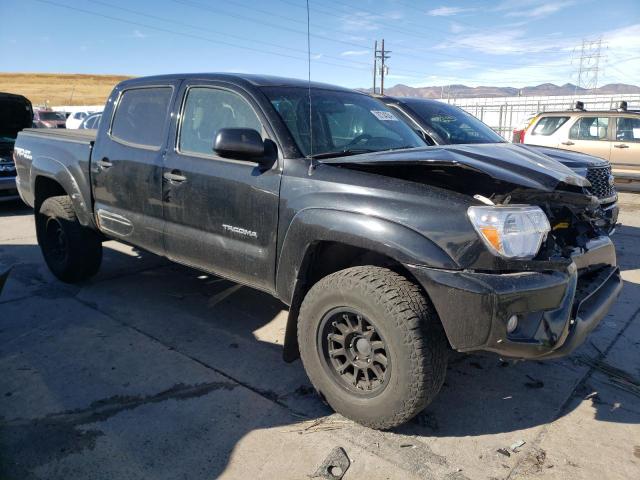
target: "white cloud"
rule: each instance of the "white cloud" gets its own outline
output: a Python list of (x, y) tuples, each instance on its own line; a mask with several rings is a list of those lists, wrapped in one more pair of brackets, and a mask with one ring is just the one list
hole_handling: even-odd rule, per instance
[(506, 16), (513, 17), (518, 17), (539, 18), (548, 16), (574, 4), (574, 1), (561, 2), (545, 3), (529, 9), (525, 9), (515, 10), (506, 14)]
[(470, 8), (454, 7), (442, 6), (428, 11), (427, 14), (431, 16), (453, 16), (461, 13), (470, 11), (475, 10)]
[(343, 15), (341, 18), (342, 29), (349, 32), (354, 32), (373, 31), (380, 30), (381, 26), (387, 25), (390, 22), (396, 22), (403, 19), (404, 15), (400, 12), (394, 11), (377, 14), (361, 11), (356, 11)]
[(339, 53), (342, 56), (361, 56), (370, 54), (369, 50), (350, 50)]
[(148, 37), (149, 36), (145, 34), (139, 30), (135, 29), (134, 31), (133, 29), (132, 36), (135, 38), (143, 39)]

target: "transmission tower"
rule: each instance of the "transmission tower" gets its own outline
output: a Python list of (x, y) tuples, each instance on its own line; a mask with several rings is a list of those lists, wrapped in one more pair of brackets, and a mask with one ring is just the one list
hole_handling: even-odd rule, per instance
[(602, 53), (602, 36), (594, 40), (583, 40), (580, 52), (577, 81), (575, 94), (578, 88), (583, 88), (589, 91), (596, 90), (598, 83), (598, 76), (600, 69), (600, 59), (604, 57)]

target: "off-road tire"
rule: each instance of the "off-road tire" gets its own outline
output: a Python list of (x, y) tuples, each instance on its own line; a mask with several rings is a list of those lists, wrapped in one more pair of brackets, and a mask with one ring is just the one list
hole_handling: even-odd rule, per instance
[(70, 197), (66, 196), (57, 196), (48, 198), (44, 201), (35, 216), (37, 238), (46, 263), (53, 274), (60, 280), (67, 283), (76, 283), (88, 279), (97, 273), (100, 267), (102, 259), (102, 245), (99, 235), (94, 231), (80, 224), (75, 213)]
[[(333, 273), (320, 280), (309, 291), (303, 301), (298, 320), (298, 338), (301, 356), (306, 371), (314, 387), (335, 411), (363, 425), (378, 429), (389, 429), (407, 422), (427, 406), (439, 392), (445, 378), (448, 352), (446, 336), (435, 311), (419, 287), (401, 275), (385, 268), (370, 266), (358, 266)], [(322, 360), (323, 351), (318, 339), (322, 319), (338, 307), (346, 307), (367, 317), (369, 321), (383, 336), (392, 365), (386, 387), (376, 396), (364, 398), (350, 391), (328, 372), (326, 360)]]

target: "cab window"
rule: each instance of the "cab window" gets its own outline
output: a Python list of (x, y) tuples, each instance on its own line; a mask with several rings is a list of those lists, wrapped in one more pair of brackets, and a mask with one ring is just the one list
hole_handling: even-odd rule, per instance
[(568, 138), (580, 140), (607, 140), (608, 136), (609, 118), (605, 117), (582, 117), (571, 127)]
[(111, 128), (111, 136), (115, 139), (134, 144), (149, 147), (158, 148), (162, 145), (164, 138), (164, 127), (167, 117), (173, 88), (169, 87), (155, 87), (151, 88), (141, 88), (126, 90), (120, 96)]
[(533, 135), (542, 135), (546, 136), (551, 135), (554, 133), (563, 125), (569, 120), (569, 117), (553, 116), (549, 116), (547, 117), (542, 117), (538, 122), (532, 132)]
[(616, 140), (624, 142), (640, 142), (640, 118), (621, 117), (617, 118), (616, 133)]
[(236, 93), (220, 89), (204, 87), (189, 88), (183, 109), (181, 129), (179, 140), (179, 151), (184, 152), (212, 155), (214, 140), (218, 131), (223, 128), (245, 128), (257, 130), (264, 137), (262, 125), (256, 113), (246, 100)]

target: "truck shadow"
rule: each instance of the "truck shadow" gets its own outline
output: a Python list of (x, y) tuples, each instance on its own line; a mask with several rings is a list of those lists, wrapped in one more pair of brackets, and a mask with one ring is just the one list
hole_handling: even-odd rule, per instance
[[(211, 432), (218, 450), (214, 459), (206, 459), (209, 474), (222, 474), (236, 444), (252, 431), (295, 424), (304, 418), (317, 419), (333, 413), (313, 392), (299, 361), (289, 365), (282, 361), (282, 340), (287, 312), (282, 304), (268, 295), (198, 271), (170, 263), (158, 257), (110, 242), (106, 245), (103, 269), (94, 279), (81, 286), (64, 286), (52, 278), (42, 260), (37, 245), (0, 245), (0, 271), (13, 264), (14, 268), (0, 304), (12, 299), (31, 295), (80, 302), (89, 307), (232, 379), (277, 406), (278, 414), (262, 415), (260, 411), (245, 413), (248, 417), (241, 421), (224, 417), (222, 410), (213, 420), (221, 429)], [(587, 381), (574, 391), (575, 386), (590, 370), (578, 360), (580, 354), (594, 358), (613, 341), (626, 324), (631, 310), (637, 311), (640, 283), (627, 281), (620, 301), (592, 335), (589, 342), (570, 358), (556, 361), (509, 363), (492, 356), (451, 354), (445, 385), (436, 400), (410, 423), (384, 435), (388, 441), (407, 435), (417, 435), (427, 442), (430, 437), (462, 437), (515, 432), (545, 424), (567, 414), (585, 398), (594, 399), (594, 390)], [(599, 421), (636, 424), (639, 399), (615, 390), (605, 398), (592, 401), (595, 416)], [(622, 227), (620, 231), (619, 262), (623, 270), (640, 269), (640, 256), (634, 254), (636, 239), (640, 239), (640, 228)], [(6, 452), (29, 466), (40, 453), (22, 442), (32, 436), (28, 433), (13, 432), (11, 436), (3, 435)], [(154, 430), (139, 432), (132, 455), (142, 458), (147, 454), (134, 450), (147, 448), (138, 439), (159, 429), (174, 434), (179, 425), (165, 425)], [(336, 435), (336, 443), (364, 429), (348, 421)], [(11, 438), (19, 438), (21, 452), (11, 446)], [(152, 420), (160, 425), (167, 420), (159, 417)], [(633, 409), (623, 408), (635, 400)], [(90, 428), (101, 429), (99, 422)], [(32, 435), (43, 433), (36, 429)]]

